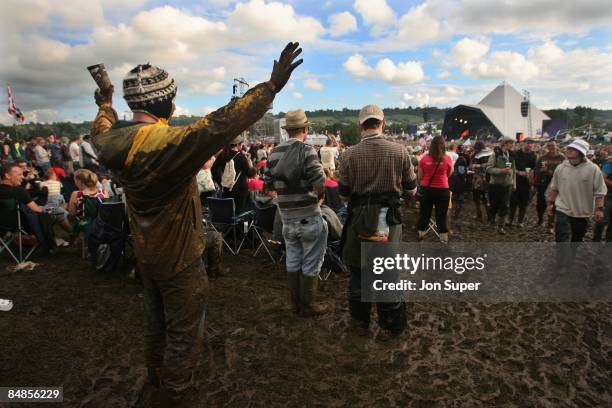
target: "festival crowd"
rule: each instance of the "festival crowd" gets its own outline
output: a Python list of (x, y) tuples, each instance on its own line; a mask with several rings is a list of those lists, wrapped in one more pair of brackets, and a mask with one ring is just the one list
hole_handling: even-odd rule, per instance
[[(368, 332), (372, 304), (361, 301), (361, 242), (402, 241), (402, 205), (419, 209), (415, 238), (424, 239), (429, 228), (435, 228), (442, 243), (452, 240), (451, 224), (465, 216), (461, 213), (468, 196), (474, 201), (475, 221), (503, 236), (526, 226), (529, 205), (535, 200), (537, 225), (553, 235), (557, 242), (582, 242), (593, 220), (593, 240), (611, 241), (612, 199), (612, 159), (609, 146), (593, 152), (587, 141), (577, 138), (562, 148), (553, 140), (524, 140), (519, 143), (509, 136), (496, 141), (456, 142), (441, 136), (409, 141), (386, 135), (384, 111), (375, 105), (366, 105), (358, 114), (361, 142), (348, 148), (330, 134), (324, 147), (307, 144), (311, 124), (303, 110), (287, 111), (284, 128), (289, 137), (277, 144), (247, 140), (240, 134), (264, 114), (301, 60), (293, 62), (300, 52), (297, 43), (290, 43), (275, 63), (270, 80), (250, 89), (244, 96), (187, 127), (168, 126), (178, 88), (165, 70), (145, 63), (134, 68), (123, 81), (124, 98), (134, 113), (132, 121), (120, 121), (112, 106), (112, 90), (96, 90), (95, 101), (100, 109), (88, 136), (33, 138), (24, 145), (3, 137), (0, 198), (19, 201), (33, 233), (48, 252), (74, 241), (84, 214), (84, 196), (104, 202), (118, 196), (127, 206), (131, 239), (143, 282), (146, 320), (145, 350), (149, 379), (140, 397), (141, 401), (165, 401), (175, 407), (188, 398), (197, 357), (197, 339), (202, 337), (209, 277), (223, 275), (220, 253), (225, 242), (222, 228), (202, 218), (216, 198), (232, 199), (235, 218), (263, 206), (275, 206), (273, 238), (283, 250), (291, 310), (299, 316), (310, 317), (329, 312), (317, 298), (319, 275), (329, 252), (334, 252), (349, 273), (348, 303), (354, 328)], [(400, 335), (407, 326), (405, 302), (375, 304), (379, 325), (394, 336)], [(67, 239), (55, 238), (58, 227), (66, 233)], [(243, 240), (249, 241), (251, 231), (241, 231)]]

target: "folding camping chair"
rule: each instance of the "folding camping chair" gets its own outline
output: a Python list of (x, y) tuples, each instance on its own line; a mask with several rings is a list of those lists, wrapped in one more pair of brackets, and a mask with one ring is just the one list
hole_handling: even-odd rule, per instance
[(257, 256), (262, 247), (266, 252), (274, 264), (281, 261), (282, 257), (278, 260), (273, 256), (270, 250), (272, 246), (282, 247), (282, 243), (270, 239), (266, 239), (264, 235), (265, 232), (272, 234), (274, 227), (274, 221), (277, 210), (277, 206), (273, 204), (271, 205), (261, 206), (254, 201), (252, 203), (254, 216), (244, 237), (239, 248), (240, 249), (250, 233), (254, 240), (256, 236), (260, 242), (253, 254), (253, 256)]
[(429, 221), (428, 227), (425, 231), (424, 236), (426, 235), (431, 231), (439, 240), (440, 238), (440, 236), (437, 229), (437, 225), (434, 217), (432, 216)]
[(326, 251), (324, 257), (324, 261), (320, 272), (318, 276), (320, 280), (324, 281), (329, 279), (333, 273), (342, 273), (346, 275), (350, 275), (350, 272), (345, 264), (343, 263), (340, 252), (340, 241), (327, 241)]
[[(23, 229), (23, 227), (19, 203), (14, 199), (0, 199), (0, 244), (3, 246), (0, 249), (1, 254), (5, 249), (18, 264), (27, 261), (38, 245), (34, 245), (24, 257), (23, 252), (22, 234), (27, 234)], [(11, 250), (9, 246), (15, 239), (17, 240), (18, 250), (17, 255)]]
[[(249, 224), (252, 218), (253, 212), (249, 211), (236, 215), (235, 210), (235, 203), (233, 198), (221, 198), (207, 197), (209, 211), (207, 220), (205, 218), (205, 223), (221, 234), (225, 245), (233, 255), (237, 255), (241, 247), (238, 243), (237, 230), (244, 225), (244, 232), (247, 233)], [(233, 247), (227, 242), (226, 238), (229, 234), (233, 234)]]
[[(435, 220), (435, 203), (432, 210), (432, 215), (430, 218), (427, 230), (425, 231), (424, 236), (426, 236), (430, 231), (434, 233), (435, 236), (439, 239), (440, 239), (440, 235), (437, 229), (437, 224)], [(451, 192), (449, 200), (449, 210), (452, 209), (452, 192)]]
[(73, 228), (73, 233), (78, 234), (81, 241), (81, 251), (82, 259), (87, 259), (87, 253), (86, 232), (89, 226), (98, 215), (98, 208), (102, 201), (99, 198), (83, 195), (83, 215), (76, 218), (76, 221)]

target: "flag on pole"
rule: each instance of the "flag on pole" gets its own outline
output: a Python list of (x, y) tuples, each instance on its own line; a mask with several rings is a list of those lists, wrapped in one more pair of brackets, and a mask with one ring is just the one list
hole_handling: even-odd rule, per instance
[(10, 86), (7, 87), (8, 101), (8, 112), (15, 120), (21, 122), (22, 124), (25, 120), (25, 118), (23, 114), (19, 108), (15, 105), (15, 103)]

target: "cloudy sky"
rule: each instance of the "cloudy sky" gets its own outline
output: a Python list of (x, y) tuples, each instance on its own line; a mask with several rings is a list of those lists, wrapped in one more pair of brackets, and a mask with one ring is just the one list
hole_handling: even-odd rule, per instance
[[(251, 84), (267, 80), (274, 60), (287, 41), (301, 41), (305, 61), (273, 104), (276, 112), (300, 107), (305, 109), (358, 108), (372, 102), (384, 107), (429, 106), (449, 107), (458, 103), (476, 103), (503, 79), (519, 90), (528, 89), (536, 106), (547, 108), (581, 105), (612, 109), (612, 0), (422, 0), (340, 0), (336, 1), (288, 0), (184, 0), (171, 2), (159, 0), (1, 0), (0, 7), (0, 84), (10, 84), (19, 107), (30, 121), (84, 120), (93, 119), (96, 111), (92, 96), (95, 85), (84, 67), (104, 61), (117, 88), (115, 101), (119, 113), (128, 110), (121, 97), (120, 83), (126, 72), (138, 63), (149, 62), (167, 69), (176, 80), (179, 90), (177, 99), (178, 113), (200, 115), (225, 104), (231, 96), (233, 77), (243, 77)], [(12, 124), (3, 99), (0, 122)]]

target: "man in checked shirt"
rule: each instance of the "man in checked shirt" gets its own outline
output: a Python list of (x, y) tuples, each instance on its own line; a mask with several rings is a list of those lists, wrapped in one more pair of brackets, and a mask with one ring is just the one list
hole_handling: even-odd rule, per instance
[[(343, 261), (350, 268), (349, 294), (349, 306), (354, 325), (366, 332), (369, 328), (371, 303), (361, 302), (361, 242), (377, 239), (372, 236), (364, 236), (364, 225), (376, 225), (381, 208), (388, 208), (386, 220), (389, 225), (388, 241), (402, 241), (402, 225), (400, 213), (400, 197), (403, 191), (407, 191), (413, 196), (416, 192), (416, 177), (407, 150), (394, 142), (384, 139), (383, 132), (385, 125), (383, 111), (376, 105), (367, 105), (359, 112), (359, 122), (362, 140), (358, 144), (348, 149), (341, 157), (339, 171), (340, 176), (339, 187), (341, 195), (348, 198), (348, 218), (343, 231), (342, 248)], [(379, 324), (382, 328), (388, 330), (395, 336), (400, 335), (406, 327), (406, 306), (402, 301), (393, 303), (377, 303), (377, 309)]]

